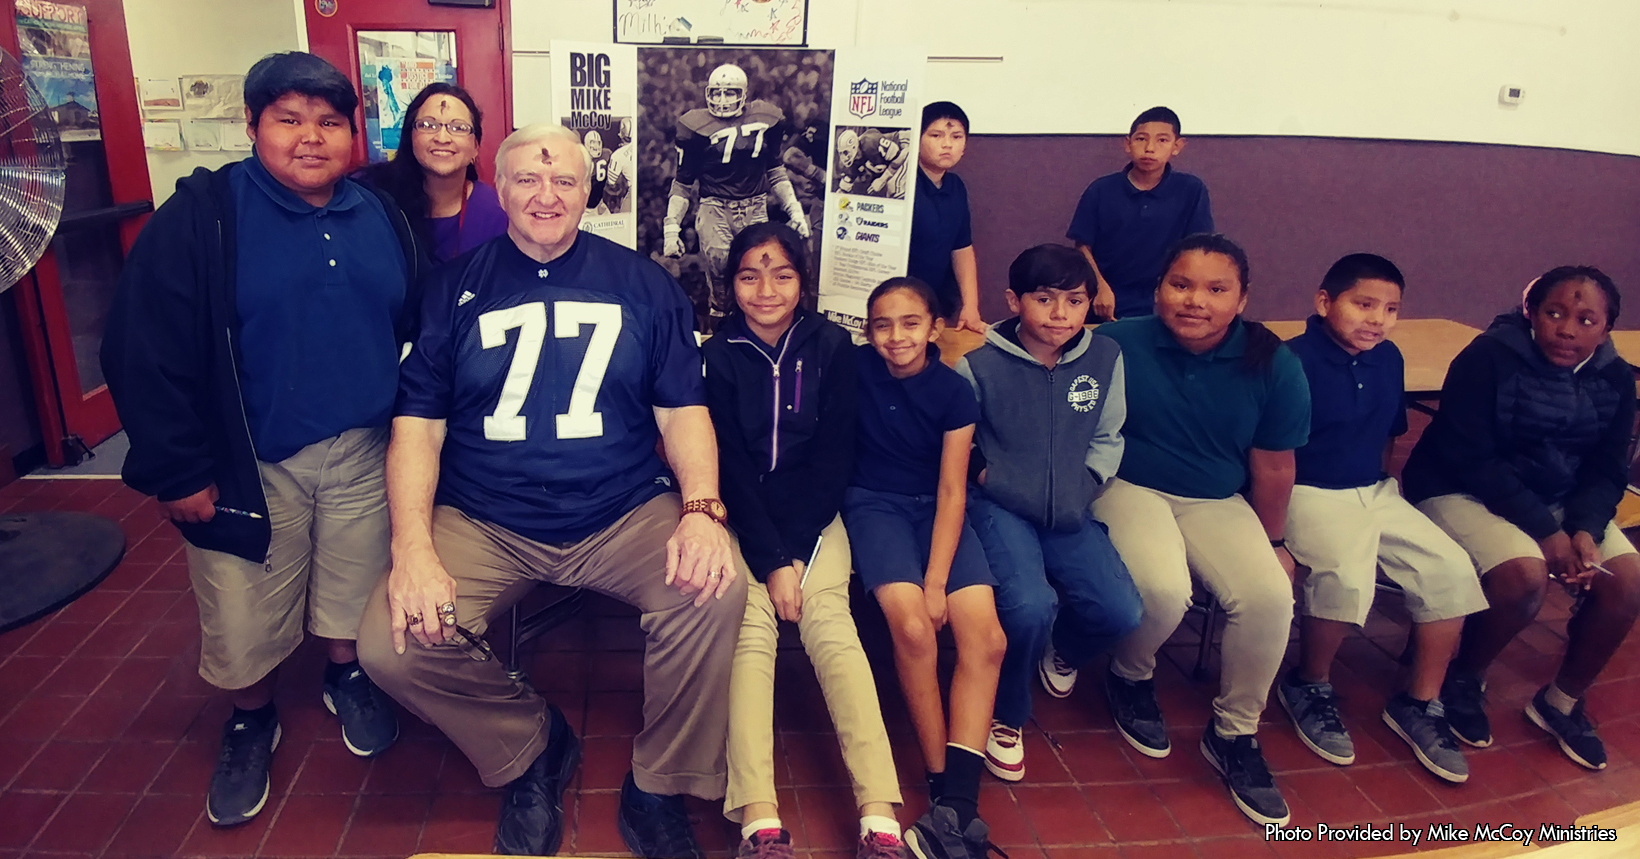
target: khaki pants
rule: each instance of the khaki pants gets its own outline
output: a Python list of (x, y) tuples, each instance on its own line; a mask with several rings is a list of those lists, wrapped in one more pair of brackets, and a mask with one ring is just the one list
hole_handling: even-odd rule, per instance
[(1188, 609), (1192, 592), (1190, 577), (1192, 570), (1220, 603), (1228, 616), (1222, 639), (1221, 693), (1213, 701), (1214, 714), (1224, 734), (1254, 734), (1287, 645), (1294, 606), (1291, 583), (1281, 566), (1254, 511), (1243, 498), (1197, 499), (1164, 494), (1116, 478), (1093, 504), (1093, 515), (1108, 526), (1111, 540), (1121, 555), (1145, 604), (1140, 626), (1114, 648), (1111, 671), (1129, 681), (1149, 679), (1155, 670), (1157, 650), (1169, 639)]
[[(308, 446), (280, 463), (258, 463), (268, 504), (272, 534), (268, 559), (260, 564), (226, 553), (186, 546), (189, 574), (200, 615), (202, 634), (199, 674), (209, 683), (226, 690), (244, 689), (262, 679), (298, 647), (306, 629), (321, 638), (355, 640), (368, 597), (389, 565), (389, 526), (385, 491), (384, 462), (388, 432), (386, 428), (356, 428)], [(242, 515), (218, 510), (217, 516)]]
[[(738, 577), (724, 597), (695, 608), (694, 598), (665, 583), (666, 543), (679, 522), (681, 502), (676, 494), (663, 494), (636, 508), (604, 530), (577, 543), (560, 546), (540, 543), (442, 506), (434, 511), (433, 542), (440, 559), (456, 583), (458, 624), (479, 635), (539, 582), (585, 588), (639, 607), (645, 635), (643, 728), (634, 741), (633, 774), (638, 788), (657, 795), (690, 794), (712, 800), (724, 796), (729, 680), (745, 603), (745, 580)], [(546, 746), (547, 701), (530, 689), (510, 679), (499, 660), (479, 661), (465, 641), (428, 648), (409, 640), (404, 655), (392, 651), (386, 577), (371, 597), (359, 635), (359, 657), (371, 679), (417, 716), (441, 729), (473, 763), (486, 786), (502, 786), (519, 776)]]
[[(850, 611), (848, 587), (851, 571), (851, 553), (847, 536), (839, 516), (823, 531), (821, 548), (803, 586), (799, 634), (816, 673), (852, 780), (856, 807), (877, 801), (900, 805), (902, 798), (873, 678)], [(724, 815), (737, 822), (743, 822), (742, 808), (754, 802), (777, 803), (773, 758), (774, 674), (779, 621), (765, 585), (753, 580), (736, 544), (735, 556), (740, 576), (749, 583), (745, 613), (735, 654), (730, 693), (728, 760), (729, 774)]]

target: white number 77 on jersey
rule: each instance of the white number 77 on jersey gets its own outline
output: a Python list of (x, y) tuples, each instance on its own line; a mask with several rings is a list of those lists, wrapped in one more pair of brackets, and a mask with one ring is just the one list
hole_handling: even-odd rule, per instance
[[(505, 347), (508, 330), (519, 329), (518, 341), (494, 412), (483, 419), (484, 438), (497, 441), (526, 441), (526, 420), (521, 414), (537, 370), (547, 327), (547, 314), (545, 302), (532, 302), (484, 313), (477, 317), (483, 349)], [(554, 302), (554, 337), (561, 339), (579, 338), (582, 325), (593, 324), (594, 330), (573, 387), (567, 412), (555, 416), (557, 439), (596, 438), (603, 434), (602, 414), (593, 410), (622, 326), (621, 305), (565, 300)]]

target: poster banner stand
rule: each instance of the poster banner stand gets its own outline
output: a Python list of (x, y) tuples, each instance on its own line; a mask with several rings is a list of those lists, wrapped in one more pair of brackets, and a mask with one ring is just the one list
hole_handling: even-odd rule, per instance
[(863, 332), (867, 313), (866, 299), (881, 281), (906, 274), (917, 176), (925, 56), (920, 50), (875, 48), (838, 48), (833, 92), (831, 146), (824, 214), (819, 223), (823, 244), (819, 282), (819, 310), (832, 320), (856, 333)]

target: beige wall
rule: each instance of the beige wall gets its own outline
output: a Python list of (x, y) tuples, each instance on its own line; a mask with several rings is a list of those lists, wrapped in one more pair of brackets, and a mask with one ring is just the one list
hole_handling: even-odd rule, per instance
[[(132, 63), (136, 78), (163, 78), (197, 74), (242, 74), (258, 59), (271, 52), (300, 49), (305, 43), (305, 24), (298, 14), (301, 5), (290, 0), (124, 0)], [(147, 157), (156, 208), (173, 192), (176, 181), (198, 167), (215, 168), (245, 157), (245, 152), (148, 152)]]

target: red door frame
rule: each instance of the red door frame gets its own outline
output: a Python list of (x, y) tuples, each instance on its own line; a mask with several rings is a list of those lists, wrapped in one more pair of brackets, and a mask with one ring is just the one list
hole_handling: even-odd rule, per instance
[[(54, 251), (48, 248), (33, 270), (13, 288), (20, 317), (24, 349), (27, 353), (47, 461), (54, 466), (67, 463), (69, 438), (77, 438), (88, 448), (118, 431), (121, 426), (105, 385), (83, 394)], [(152, 201), (151, 191), (122, 0), (62, 0), (86, 8), (101, 130), (114, 205)], [(5, 48), (17, 57), (19, 48), (14, 5), (5, 1), (5, 24), (0, 30)], [(119, 227), (122, 252), (128, 252), (147, 217), (124, 218)]]
[[(479, 174), (487, 180), (493, 174), (494, 157), (501, 141), (512, 130), (510, 50), (510, 1), (499, 0), (494, 8), (470, 8), (428, 5), (404, 0), (351, 0), (334, 4), (338, 11), (328, 18), (317, 13), (315, 0), (304, 2), (309, 50), (340, 68), (362, 93), (356, 35), (360, 30), (454, 30), (457, 35), (457, 82), (469, 91), (484, 112), (484, 133), (480, 151)], [(355, 118), (362, 133), (355, 139), (354, 162), (362, 166), (366, 159), (362, 102)]]

